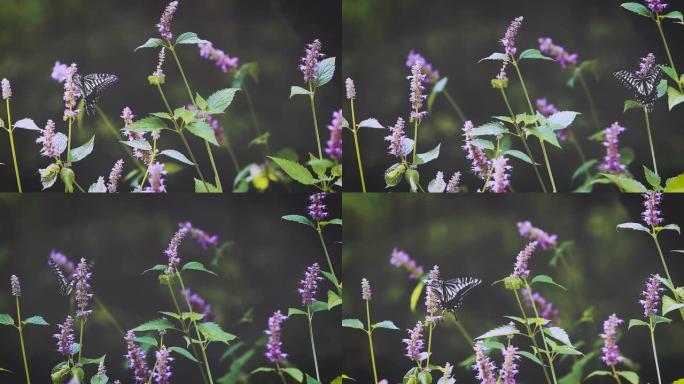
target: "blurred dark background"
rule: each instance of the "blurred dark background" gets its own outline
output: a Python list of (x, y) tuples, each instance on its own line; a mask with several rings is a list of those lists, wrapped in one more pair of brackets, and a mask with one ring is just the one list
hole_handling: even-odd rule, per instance
[[(393, 246), (404, 250), (428, 271), (435, 264), (439, 265), (442, 279), (469, 275), (485, 281), (466, 298), (458, 316), (473, 338), (510, 321), (504, 315), (520, 315), (514, 297), (501, 284), (490, 286), (493, 282), (511, 274), (517, 253), (528, 243), (517, 234), (516, 222), (526, 220), (552, 234), (557, 234), (560, 242), (574, 241), (566, 256), (570, 274), (560, 265), (554, 269), (548, 265), (553, 252), (537, 250), (530, 262), (532, 274), (547, 274), (568, 288), (567, 292), (549, 285), (537, 285), (535, 289), (552, 302), (560, 312), (560, 326), (567, 330), (573, 343), (584, 342), (579, 350), (586, 353), (601, 331), (602, 323), (612, 312), (625, 320), (619, 344), (622, 354), (635, 363), (642, 382), (656, 382), (649, 332), (644, 328), (634, 328), (627, 333), (627, 324), (631, 318), (643, 318), (643, 308), (638, 302), (646, 278), (653, 273), (664, 274), (653, 242), (646, 233), (615, 229), (618, 223), (640, 220), (642, 197), (596, 194), (589, 196), (574, 195), (550, 196), (538, 194), (518, 194), (503, 200), (492, 196), (462, 196), (454, 200), (443, 196), (425, 196), (419, 199), (406, 195), (383, 196), (373, 194), (366, 196), (345, 194), (343, 208), (345, 218), (343, 264), (346, 286), (342, 318), (365, 318), (365, 309), (360, 292), (360, 279), (369, 278), (373, 293), (371, 308), (373, 321), (394, 320), (400, 331), (379, 330), (373, 333), (379, 377), (397, 384), (408, 369), (415, 365), (404, 356), (406, 331), (424, 316), (424, 295), (420, 298), (416, 314), (409, 310), (409, 298), (417, 280), (408, 280), (408, 274), (388, 263)], [(672, 324), (656, 328), (656, 340), (663, 383), (681, 378), (683, 324), (678, 314), (671, 312)], [(359, 330), (343, 329), (343, 371), (361, 382), (372, 381), (367, 339)], [(452, 323), (446, 322), (437, 327), (433, 335), (433, 362), (440, 365), (449, 362), (456, 365), (472, 354), (472, 350)], [(681, 286), (684, 275), (684, 258), (669, 250), (682, 248), (681, 236), (666, 230), (659, 237), (673, 280)], [(666, 222), (681, 224), (684, 220), (684, 199), (667, 195), (661, 205)], [(518, 382), (539, 383), (545, 381), (538, 366), (523, 357)], [(468, 367), (453, 369), (458, 383), (476, 383), (472, 369)], [(594, 308), (594, 323), (576, 324), (584, 310)], [(571, 358), (556, 364), (558, 378), (569, 372)], [(595, 357), (587, 366), (585, 372), (606, 367)], [(514, 344), (526, 345), (523, 337), (514, 337)], [(494, 352), (493, 359), (500, 365), (501, 353)], [(599, 378), (587, 382), (600, 383)]]
[[(659, 64), (668, 62), (655, 25), (652, 21), (620, 8), (621, 1), (547, 1), (537, 0), (515, 1), (496, 0), (479, 3), (442, 0), (415, 1), (345, 0), (343, 4), (343, 77), (353, 77), (357, 87), (356, 113), (358, 121), (373, 116), (385, 126), (392, 126), (400, 115), (407, 121), (410, 110), (408, 77), (410, 70), (404, 65), (410, 49), (422, 53), (440, 74), (449, 78), (446, 88), (463, 110), (467, 118), (479, 125), (491, 121), (493, 116), (508, 114), (498, 89), (491, 89), (490, 80), (499, 72), (500, 62), (486, 61), (478, 64), (478, 60), (502, 49), (499, 42), (512, 19), (518, 16), (526, 17), (516, 42), (520, 53), (527, 48), (538, 48), (537, 38), (548, 36), (571, 53), (579, 53), (579, 60), (599, 59), (598, 82), (590, 75), (584, 74), (597, 105), (599, 119), (602, 129), (617, 120), (628, 129), (620, 138), (621, 146), (633, 148), (636, 158), (629, 169), (643, 181), (642, 163), (652, 169), (643, 114), (636, 110), (623, 114), (623, 101), (631, 96), (612, 77), (612, 72), (621, 69), (635, 70), (640, 58), (653, 51)], [(605, 152), (600, 142), (591, 141), (587, 138), (595, 132), (586, 98), (578, 83), (573, 90), (564, 84), (570, 74), (553, 61), (528, 60), (522, 63), (522, 71), (532, 100), (545, 97), (560, 109), (582, 112), (572, 127), (588, 158), (602, 158)], [(420, 168), (421, 182), (425, 187), (439, 169), (449, 176), (457, 170), (464, 174), (463, 182), (473, 191), (482, 183), (472, 175), (463, 150), (462, 124), (442, 94), (435, 101), (432, 112), (421, 124), (419, 136), (419, 152), (426, 152), (442, 142), (440, 158)], [(655, 111), (651, 116), (659, 171), (662, 177), (672, 177), (682, 172), (681, 150), (684, 140), (678, 121), (684, 119), (684, 107), (667, 112), (666, 97), (658, 100)], [(386, 152), (385, 132), (362, 128), (360, 139), (368, 190), (384, 191), (383, 173), (395, 161)], [(550, 148), (550, 159), (558, 189), (565, 191), (578, 187), (579, 179), (571, 186), (570, 177), (581, 163), (575, 149), (567, 142), (562, 149)], [(527, 163), (512, 158), (512, 184), (516, 191), (541, 191), (532, 169)], [(684, 54), (681, 49), (683, 33), (680, 24), (663, 23), (676, 67), (684, 68)], [(507, 94), (516, 113), (528, 112), (517, 77), (510, 68)], [(355, 158), (347, 155), (346, 190), (361, 190)], [(544, 163), (538, 142), (534, 140), (530, 144), (536, 161)], [(346, 140), (346, 154), (353, 154), (353, 141), (350, 134)], [(670, 1), (668, 10), (682, 10), (682, 1)], [(345, 116), (349, 119), (348, 103), (345, 99)], [(407, 184), (403, 183), (396, 190), (408, 190)], [(522, 145), (517, 141), (514, 148), (521, 149)], [(546, 170), (541, 167), (547, 185)], [(407, 135), (413, 137), (413, 127)]]
[[(63, 120), (63, 85), (50, 78), (54, 61), (65, 63), (77, 62), (81, 73), (104, 72), (119, 75), (119, 82), (103, 96), (99, 104), (118, 129), (124, 127), (119, 116), (124, 106), (129, 106), (139, 118), (165, 109), (157, 91), (146, 79), (156, 69), (158, 49), (133, 50), (151, 37), (159, 37), (155, 26), (168, 1), (102, 1), (68, 0), (56, 2), (44, 0), (5, 0), (0, 3), (0, 76), (10, 79), (13, 88), (12, 109), (13, 122), (28, 116), (43, 128), (48, 118), (56, 122), (58, 131), (67, 132)], [(247, 81), (262, 131), (270, 131), (272, 152), (285, 148), (293, 148), (302, 160), (316, 145), (312, 134), (310, 109), (304, 99), (288, 100), (291, 85), (301, 85), (302, 81), (298, 65), (306, 44), (317, 38), (322, 41), (324, 54), (340, 57), (341, 6), (339, 0), (320, 1), (312, 0), (201, 0), (181, 1), (172, 24), (174, 38), (183, 32), (192, 31), (243, 63), (257, 61), (259, 66), (259, 84)], [(133, 170), (133, 164), (99, 117), (86, 117), (82, 131), (76, 131), (73, 143), (77, 147), (96, 133), (95, 150), (92, 156), (74, 166), (78, 180), (83, 186), (95, 182), (98, 176), (106, 176), (116, 160), (124, 157), (126, 171)], [(233, 147), (241, 167), (253, 162), (263, 163), (262, 149), (257, 146), (248, 147), (248, 143), (256, 136), (244, 95), (238, 94), (227, 113), (218, 117)], [(216, 90), (230, 87), (232, 79), (210, 61), (200, 57), (197, 46), (187, 45), (178, 48), (179, 55), (193, 90), (206, 97)], [(36, 132), (17, 130), (14, 137), (17, 142), (24, 190), (41, 190), (37, 169), (48, 164), (48, 159), (39, 157)], [(318, 115), (322, 138), (327, 136), (326, 125), (339, 102), (339, 83), (336, 79), (317, 93)], [(186, 90), (170, 55), (163, 67), (167, 76), (164, 90), (173, 108), (188, 103)], [(0, 139), (0, 182), (0, 191), (16, 191), (8, 138), (4, 133)], [(213, 150), (225, 190), (229, 190), (236, 173), (227, 150)], [(188, 166), (180, 174), (169, 177), (169, 191), (192, 191), (194, 170)], [(212, 174), (204, 144), (192, 137), (192, 147), (205, 174)], [(186, 152), (176, 135), (162, 135), (161, 146)], [(63, 191), (58, 184), (53, 191)], [(0, 116), (6, 121), (5, 111)]]
[[(82, 257), (95, 262), (92, 283), (95, 294), (108, 308), (125, 331), (160, 316), (159, 311), (172, 311), (173, 306), (166, 287), (159, 285), (156, 272), (141, 274), (145, 269), (167, 260), (163, 253), (179, 222), (188, 221), (212, 234), (217, 234), (222, 242), (233, 241), (234, 245), (212, 269), (220, 275), (216, 278), (199, 272), (183, 274), (187, 286), (207, 300), (214, 308), (216, 320), (225, 330), (238, 336), (245, 344), (224, 360), (219, 360), (228, 347), (213, 343), (208, 350), (215, 379), (224, 376), (234, 359), (255, 348), (253, 357), (247, 361), (243, 371), (249, 373), (258, 366), (271, 366), (264, 356), (265, 347), (261, 344), (268, 318), (278, 308), (286, 314), (289, 307), (300, 307), (301, 301), (297, 288), (305, 268), (315, 262), (326, 264), (319, 240), (311, 228), (279, 219), (286, 214), (304, 214), (308, 196), (296, 194), (288, 196), (236, 197), (188, 196), (180, 194), (159, 199), (145, 197), (110, 199), (107, 204), (94, 196), (72, 198), (55, 195), (17, 198), (5, 194), (0, 201), (0, 279), (3, 283), (0, 298), (0, 313), (14, 313), (14, 300), (9, 294), (9, 276), (14, 273), (20, 277), (23, 291), (21, 298), (23, 316), (40, 314), (50, 323), (49, 327), (29, 327), (25, 332), (32, 376), (36, 382), (46, 382), (51, 368), (60, 361), (52, 336), (68, 312), (68, 300), (58, 294), (56, 282), (46, 263), (51, 250), (59, 250), (76, 262)], [(131, 373), (124, 370), (125, 341), (96, 306), (85, 332), (85, 357), (99, 357), (106, 353), (110, 382), (117, 377), (124, 383), (131, 382)], [(319, 313), (313, 318), (321, 375), (328, 382), (340, 374), (341, 349), (339, 336), (340, 310)], [(313, 376), (314, 369), (308, 338), (307, 322), (304, 317), (293, 317), (283, 322), (283, 348), (292, 364)], [(1, 373), (0, 383), (22, 382), (23, 376), (16, 330), (1, 326), (0, 366), (12, 370), (13, 374)], [(197, 365), (183, 357), (175, 356), (173, 382), (199, 382)], [(184, 262), (195, 260), (209, 265), (214, 253), (203, 250), (188, 237), (178, 252)], [(338, 226), (329, 226), (324, 232), (333, 259), (339, 268), (341, 231)], [(249, 383), (278, 383), (277, 377), (271, 374), (257, 374), (249, 379)], [(339, 217), (340, 208), (338, 199), (328, 198), (331, 217)], [(328, 284), (321, 281), (318, 298), (324, 300)], [(185, 344), (169, 333), (168, 337), (178, 345)]]

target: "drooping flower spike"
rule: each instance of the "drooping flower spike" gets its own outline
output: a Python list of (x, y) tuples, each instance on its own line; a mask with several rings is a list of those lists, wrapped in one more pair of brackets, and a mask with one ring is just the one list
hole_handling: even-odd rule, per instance
[(539, 45), (539, 50), (543, 53), (549, 55), (555, 59), (559, 64), (562, 68), (566, 68), (570, 65), (575, 65), (578, 60), (578, 55), (575, 53), (569, 54), (563, 47), (559, 45), (554, 44), (552, 39), (548, 37), (543, 37), (538, 39)]
[(440, 79), (440, 75), (438, 70), (433, 68), (433, 66), (419, 53), (412, 50), (408, 53), (406, 64), (407, 68), (411, 69), (416, 63), (420, 63), (423, 72), (426, 77), (422, 80), (426, 83), (436, 83)]
[(405, 252), (395, 247), (391, 253), (390, 264), (398, 268), (403, 268), (407, 270), (411, 279), (416, 279), (420, 278), (423, 274), (423, 267), (419, 265)]
[(531, 240), (535, 240), (540, 248), (544, 250), (555, 247), (557, 245), (558, 237), (556, 234), (550, 234), (541, 229), (536, 227), (528, 220), (516, 223), (520, 236), (527, 238)]

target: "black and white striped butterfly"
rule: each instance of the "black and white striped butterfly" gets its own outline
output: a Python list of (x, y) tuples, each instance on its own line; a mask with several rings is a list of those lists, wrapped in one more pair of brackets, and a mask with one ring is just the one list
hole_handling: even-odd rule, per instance
[(614, 73), (614, 77), (621, 82), (622, 85), (632, 92), (637, 101), (644, 106), (651, 112), (658, 96), (658, 86), (663, 77), (663, 73), (659, 66), (656, 65), (647, 75), (643, 76), (635, 72), (625, 70), (621, 70)]
[(482, 280), (476, 278), (466, 277), (457, 278), (446, 280), (439, 280), (428, 286), (437, 297), (439, 301), (440, 310), (451, 312), (455, 314), (456, 310), (462, 307), (464, 297), (475, 287), (481, 284)]
[(87, 115), (91, 115), (94, 114), (95, 105), (98, 101), (103, 92), (113, 84), (118, 81), (118, 77), (110, 74), (105, 74), (96, 73), (83, 76), (76, 74), (74, 77), (74, 82), (77, 86), (84, 100)]
[(48, 264), (50, 267), (58, 282), (59, 289), (59, 293), (64, 296), (68, 296), (72, 293), (75, 284), (73, 279), (66, 277), (62, 269), (52, 258), (48, 259)]

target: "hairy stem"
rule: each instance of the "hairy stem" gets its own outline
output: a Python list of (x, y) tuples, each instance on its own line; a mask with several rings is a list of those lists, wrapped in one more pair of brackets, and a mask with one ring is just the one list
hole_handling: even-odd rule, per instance
[(315, 91), (311, 82), (309, 82), (309, 94), (311, 110), (314, 127), (319, 157), (319, 160), (323, 158), (322, 154), (322, 150), (319, 131), (317, 120), (315, 104)]
[(364, 176), (362, 162), (359, 147), (358, 137), (358, 133), (355, 116), (354, 102), (354, 98), (351, 98), (350, 100), (352, 120), (352, 129), (355, 146), (357, 161), (359, 172), (362, 188), (362, 192), (366, 193), (365, 179)]
[(321, 382), (320, 378), (318, 365), (316, 352), (314, 338), (313, 330), (312, 321), (313, 314), (311, 313), (310, 304), (307, 307), (307, 312), (308, 326), (311, 346), (314, 363), (316, 376), (318, 382)]
[(21, 318), (19, 296), (15, 296), (16, 301), (17, 321), (17, 326), (20, 339), (20, 344), (23, 362), (27, 384), (30, 384), (30, 377), (27, 359), (26, 356), (26, 350), (23, 335), (23, 326)]
[(14, 129), (11, 118), (9, 98), (6, 101), (6, 108), (7, 112), (8, 126), (7, 130), (9, 134), (10, 144), (12, 155), (15, 174), (16, 181), (19, 194), (23, 192), (22, 187), (19, 170), (14, 141), (13, 135)]
[(367, 332), (370, 350), (372, 368), (373, 372), (374, 380), (374, 384), (378, 384), (378, 380), (377, 371), (374, 353), (374, 348), (372, 336), (372, 331), (370, 311), (370, 307), (369, 300), (365, 300), (366, 302), (367, 326), (368, 327)]
[(645, 120), (649, 142), (653, 165), (655, 174), (658, 175), (658, 173), (654, 148), (652, 137), (651, 129), (650, 125), (650, 121), (648, 116), (649, 112), (647, 107), (643, 107)]

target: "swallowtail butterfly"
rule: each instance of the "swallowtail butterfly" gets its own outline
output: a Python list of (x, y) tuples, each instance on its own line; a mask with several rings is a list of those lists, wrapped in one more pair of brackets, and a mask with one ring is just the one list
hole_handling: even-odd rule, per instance
[(64, 296), (68, 296), (72, 293), (74, 286), (74, 280), (66, 277), (62, 269), (52, 258), (48, 259), (48, 264), (50, 267), (57, 280), (59, 288), (59, 293)]
[(482, 280), (475, 278), (467, 277), (445, 280), (439, 280), (428, 286), (436, 295), (439, 300), (439, 305), (441, 310), (451, 312), (455, 314), (456, 310), (462, 307), (464, 297), (475, 287), (481, 284)]
[(74, 77), (74, 82), (77, 86), (84, 100), (87, 115), (93, 115), (94, 113), (95, 105), (104, 91), (113, 84), (118, 81), (118, 77), (110, 74), (102, 74), (96, 73), (83, 76), (76, 74)]
[(659, 66), (655, 66), (645, 77), (635, 72), (625, 70), (621, 70), (614, 73), (614, 77), (621, 82), (624, 87), (631, 91), (638, 102), (646, 107), (651, 112), (658, 95), (657, 87), (663, 77), (663, 73)]

